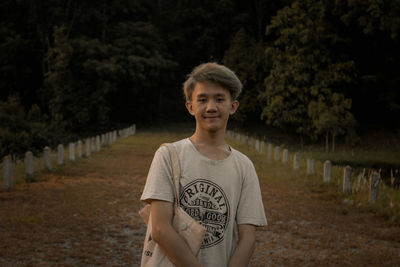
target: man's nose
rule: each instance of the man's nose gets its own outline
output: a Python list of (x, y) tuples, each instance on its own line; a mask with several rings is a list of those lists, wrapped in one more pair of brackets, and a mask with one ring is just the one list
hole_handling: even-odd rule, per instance
[(207, 107), (207, 111), (215, 111), (216, 109), (216, 101), (214, 100), (210, 100), (209, 102), (208, 100)]

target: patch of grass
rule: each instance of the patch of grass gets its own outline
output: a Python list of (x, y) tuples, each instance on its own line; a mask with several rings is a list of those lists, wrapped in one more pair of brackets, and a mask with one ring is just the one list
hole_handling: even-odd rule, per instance
[(334, 152), (327, 153), (320, 150), (306, 150), (301, 152), (301, 154), (307, 157), (311, 157), (318, 160), (322, 161), (329, 160), (335, 165), (339, 165), (343, 166), (348, 165), (358, 168), (390, 169), (397, 169), (396, 168), (400, 169), (400, 151), (383, 150), (379, 151), (375, 150), (370, 150), (356, 149), (352, 151), (345, 151), (345, 150)]
[[(354, 206), (358, 209), (379, 214), (385, 216), (395, 224), (400, 225), (400, 192), (381, 183), (379, 196), (376, 204), (371, 206), (368, 201), (368, 181), (361, 180), (362, 184), (358, 187), (357, 178), (362, 169), (354, 168), (352, 175), (352, 194), (343, 194), (342, 190), (343, 184), (343, 166), (332, 165), (331, 182), (323, 183), (323, 161), (325, 156), (336, 156), (338, 160), (348, 157), (347, 153), (341, 152), (327, 154), (320, 152), (306, 151), (299, 152), (300, 158), (300, 167), (298, 171), (293, 170), (293, 162), (294, 152), (289, 151), (288, 162), (285, 164), (280, 161), (268, 160), (266, 153), (262, 154), (238, 141), (227, 139), (230, 145), (249, 156), (254, 164), (260, 180), (283, 185), (289, 187), (299, 187), (317, 195), (320, 200), (331, 200), (346, 205)], [(99, 168), (105, 164), (114, 164), (117, 172), (117, 163), (111, 163), (114, 149), (120, 153), (128, 152), (134, 150), (140, 151), (139, 157), (152, 158), (156, 150), (162, 143), (173, 142), (192, 135), (192, 129), (181, 127), (178, 132), (168, 128), (162, 129), (161, 133), (151, 130), (138, 131), (134, 138), (120, 138), (112, 146), (104, 147), (98, 152), (92, 152), (91, 157), (76, 158), (74, 162), (69, 161), (69, 155), (68, 146), (65, 146), (64, 155), (64, 165), (58, 166), (57, 161), (57, 151), (51, 152), (52, 172), (58, 176), (81, 173), (83, 176), (87, 170), (85, 168), (90, 164)], [(34, 164), (35, 173), (34, 181), (45, 181), (52, 177), (44, 168), (44, 160), (40, 155), (35, 157)], [(16, 184), (25, 183), (25, 167), (23, 161), (18, 161), (13, 168), (13, 177)], [(307, 158), (314, 158), (314, 173), (310, 175), (306, 174)], [(374, 154), (379, 158), (390, 155), (398, 155), (394, 152), (383, 152)], [(147, 169), (137, 175), (146, 175)], [(371, 151), (370, 155), (364, 156), (368, 158), (373, 156)], [(85, 146), (83, 146), (83, 155), (85, 155)], [(362, 155), (361, 151), (353, 155)], [(335, 157), (329, 159), (334, 162)], [(397, 162), (395, 156), (393, 162)], [(120, 175), (126, 175), (120, 171)]]
[(24, 216), (20, 216), (16, 217), (16, 216), (10, 218), (10, 222), (19, 224), (18, 223), (26, 224), (30, 225), (29, 224), (39, 223), (42, 222), (42, 218), (38, 216), (30, 215), (26, 215)]
[(286, 134), (279, 130), (272, 127), (267, 127), (264, 125), (255, 125), (247, 127), (245, 130), (239, 128), (231, 127), (237, 132), (255, 137), (261, 140), (265, 140), (270, 143), (288, 148), (291, 151), (299, 151), (306, 157), (311, 157), (315, 159), (323, 161), (328, 160), (332, 161), (335, 165), (339, 165), (343, 166), (348, 165), (359, 168), (371, 168), (380, 169), (400, 168), (400, 130), (395, 131), (375, 129), (368, 129), (361, 132), (359, 145), (353, 148), (347, 147), (341, 139), (337, 140), (337, 144), (335, 152), (326, 153), (324, 140), (303, 145), (301, 145), (300, 137)]
[[(332, 165), (331, 172), (331, 180), (327, 184), (323, 180), (323, 153), (316, 154), (311, 151), (299, 152), (300, 160), (300, 167), (296, 172), (293, 168), (293, 164), (294, 152), (289, 152), (288, 158), (288, 162), (284, 164), (281, 160), (275, 161), (274, 159), (268, 160), (266, 152), (263, 154), (248, 146), (238, 141), (228, 139), (230, 144), (237, 148), (248, 156), (253, 162), (255, 166), (260, 180), (266, 181), (269, 183), (280, 183), (290, 187), (296, 186), (312, 193), (318, 194), (320, 199), (334, 201), (343, 205), (340, 213), (347, 214), (353, 208), (363, 211), (375, 213), (386, 218), (395, 225), (400, 225), (400, 191), (389, 187), (380, 181), (378, 198), (376, 204), (372, 205), (368, 201), (369, 188), (368, 176), (360, 180), (360, 185), (358, 185), (358, 177), (362, 171), (361, 167), (352, 169), (351, 183), (352, 193), (343, 193), (343, 186), (344, 166)], [(307, 173), (307, 158), (314, 158), (314, 173), (309, 175)], [(383, 155), (397, 155), (397, 152), (387, 152), (383, 151), (376, 154), (379, 158)], [(342, 159), (346, 157), (342, 152), (337, 152), (336, 156)], [(374, 157), (371, 151), (369, 155), (364, 155), (364, 158)], [(396, 158), (391, 162), (398, 162)]]
[[(45, 169), (45, 165), (43, 155), (35, 155), (34, 160), (34, 176), (29, 181), (26, 178), (25, 164), (23, 160), (18, 160), (13, 163), (12, 174), (14, 185), (19, 185), (28, 182), (39, 182), (49, 180), (49, 173), (60, 174), (69, 174), (64, 170), (71, 169), (76, 169), (76, 167), (80, 166), (84, 167), (87, 163), (93, 159), (99, 160), (103, 157), (107, 157), (107, 153), (101, 153), (102, 151), (112, 148), (109, 146), (102, 146), (100, 152), (92, 151), (90, 156), (86, 158), (86, 147), (84, 142), (82, 145), (82, 158), (78, 158), (77, 153), (77, 146), (75, 146), (75, 161), (69, 161), (69, 146), (64, 144), (64, 162), (62, 165), (58, 165), (58, 161), (57, 150), (51, 150), (51, 163), (52, 169), (50, 172)], [(113, 148), (122, 150), (137, 149), (144, 152), (147, 156), (153, 156), (157, 148), (163, 143), (172, 142), (191, 135), (191, 128), (186, 125), (179, 125), (178, 131), (174, 131), (173, 128), (168, 127), (161, 129), (162, 134), (151, 131), (153, 130), (140, 131), (136, 134), (134, 139), (126, 138), (119, 138), (112, 146)], [(0, 191), (3, 191), (3, 177), (1, 174), (0, 181), (1, 186)], [(155, 145), (153, 146), (146, 145), (150, 143)]]

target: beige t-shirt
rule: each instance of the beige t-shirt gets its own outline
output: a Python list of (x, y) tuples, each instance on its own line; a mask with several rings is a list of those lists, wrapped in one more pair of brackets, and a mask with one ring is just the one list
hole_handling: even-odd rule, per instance
[[(237, 224), (250, 224), (258, 226), (262, 226), (267, 224), (262, 201), (258, 178), (252, 163), (244, 154), (232, 148), (231, 154), (223, 160), (212, 160), (200, 154), (190, 140), (186, 138), (173, 144), (178, 154), (181, 168), (180, 191), (180, 205), (186, 212), (202, 224), (207, 230), (198, 257), (203, 266), (227, 266), (236, 246), (237, 240)], [(166, 147), (160, 147), (155, 154), (149, 172), (141, 200), (157, 199), (172, 202), (174, 201), (173, 186), (170, 156)]]

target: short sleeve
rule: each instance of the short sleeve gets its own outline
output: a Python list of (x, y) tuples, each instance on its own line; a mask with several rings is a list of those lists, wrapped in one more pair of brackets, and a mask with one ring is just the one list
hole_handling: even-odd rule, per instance
[(157, 150), (155, 154), (149, 170), (144, 189), (140, 200), (148, 202), (151, 199), (161, 200), (171, 202), (175, 201), (174, 200), (173, 186), (172, 177), (171, 162), (170, 158), (169, 153), (166, 147), (162, 146)]
[(253, 164), (250, 162), (246, 169), (244, 174), (244, 178), (241, 192), (239, 202), (236, 219), (238, 224), (250, 224), (258, 226), (262, 226), (267, 225), (267, 221), (265, 215), (260, 187), (259, 181)]

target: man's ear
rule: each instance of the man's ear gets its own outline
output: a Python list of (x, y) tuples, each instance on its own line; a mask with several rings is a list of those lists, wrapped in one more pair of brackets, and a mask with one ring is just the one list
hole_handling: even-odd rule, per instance
[(194, 114), (192, 106), (192, 102), (191, 101), (187, 101), (186, 100), (185, 105), (189, 113), (194, 116)]
[(231, 106), (230, 115), (233, 115), (236, 111), (239, 106), (239, 101), (235, 100), (233, 102), (232, 100)]

